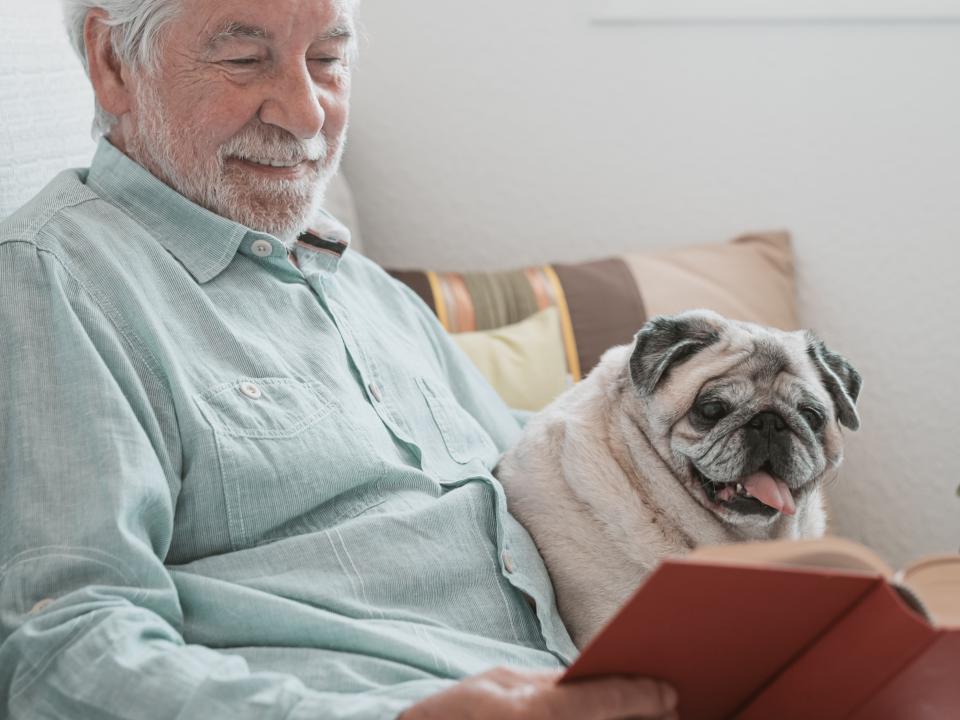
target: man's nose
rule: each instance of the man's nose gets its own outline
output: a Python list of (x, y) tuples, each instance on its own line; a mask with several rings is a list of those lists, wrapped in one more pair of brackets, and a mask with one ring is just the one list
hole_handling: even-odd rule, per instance
[(306, 66), (302, 65), (286, 68), (281, 75), (270, 80), (268, 96), (261, 105), (258, 115), (261, 122), (283, 128), (301, 140), (308, 140), (319, 134), (325, 122), (325, 112), (319, 101), (317, 88)]

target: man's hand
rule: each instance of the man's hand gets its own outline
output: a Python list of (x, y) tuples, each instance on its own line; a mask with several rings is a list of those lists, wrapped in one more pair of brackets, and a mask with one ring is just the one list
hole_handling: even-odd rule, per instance
[(671, 686), (659, 681), (648, 679), (608, 678), (579, 682), (568, 685), (557, 685), (562, 672), (540, 671), (520, 671), (498, 668), (465, 680), (443, 692), (425, 699), (402, 714), (398, 720), (622, 720), (629, 718), (656, 720), (676, 720), (677, 693)]

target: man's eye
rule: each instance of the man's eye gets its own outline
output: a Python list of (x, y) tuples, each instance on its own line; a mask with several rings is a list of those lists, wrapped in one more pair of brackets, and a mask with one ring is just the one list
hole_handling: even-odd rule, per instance
[(256, 58), (248, 57), (246, 58), (239, 58), (227, 60), (226, 62), (233, 65), (250, 65), (254, 64), (259, 60)]

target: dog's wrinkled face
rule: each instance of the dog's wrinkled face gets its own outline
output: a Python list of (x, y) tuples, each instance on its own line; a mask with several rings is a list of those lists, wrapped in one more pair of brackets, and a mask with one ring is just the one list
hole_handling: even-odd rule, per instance
[(816, 492), (825, 473), (838, 466), (842, 458), (842, 425), (855, 430), (860, 425), (855, 405), (861, 384), (860, 376), (848, 363), (809, 332), (790, 333), (726, 319), (710, 311), (693, 311), (669, 317), (654, 318), (639, 332), (630, 363), (630, 373), (654, 436), (650, 438), (688, 491), (701, 504), (724, 521), (735, 525), (761, 527), (773, 522), (781, 513), (792, 515)]

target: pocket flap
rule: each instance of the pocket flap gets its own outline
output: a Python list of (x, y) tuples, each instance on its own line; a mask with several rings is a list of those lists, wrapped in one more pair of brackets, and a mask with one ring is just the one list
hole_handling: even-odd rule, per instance
[(486, 431), (460, 404), (452, 394), (440, 383), (428, 378), (417, 378), (417, 383), (427, 403), (450, 456), (460, 464), (465, 464), (475, 459), (481, 459), (491, 467), (495, 464), (498, 454), (496, 447)]
[(229, 435), (254, 438), (282, 438), (295, 436), (323, 418), (339, 406), (337, 401), (330, 399), (323, 384), (318, 382), (306, 383), (286, 378), (243, 378), (219, 385), (193, 397), (204, 417), (216, 431)]

